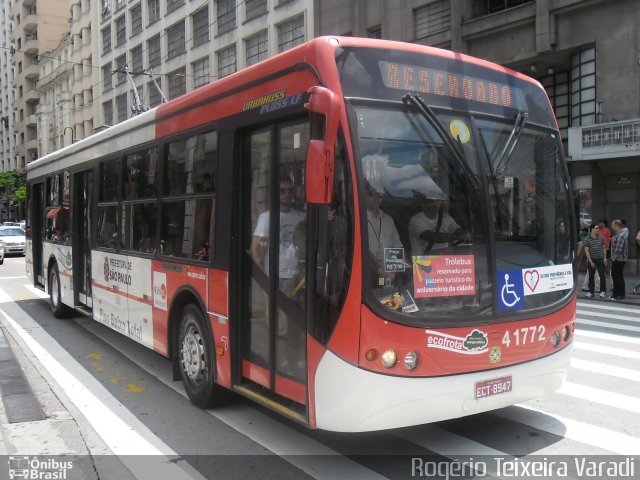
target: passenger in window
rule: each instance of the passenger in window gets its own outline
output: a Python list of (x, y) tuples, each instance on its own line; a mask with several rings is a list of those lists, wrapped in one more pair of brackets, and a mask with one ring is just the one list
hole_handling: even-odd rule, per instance
[(471, 241), (471, 237), (469, 233), (465, 232), (451, 216), (444, 211), (444, 195), (437, 192), (430, 192), (422, 195), (423, 209), (411, 218), (409, 225), (409, 234), (413, 256), (420, 256), (429, 254), (429, 252), (446, 248), (450, 245), (450, 242), (467, 242)]
[(206, 242), (201, 242), (197, 250), (196, 249), (195, 257), (197, 260), (208, 261), (209, 259), (209, 244)]
[[(293, 244), (293, 233), (297, 224), (304, 219), (304, 214), (300, 211), (293, 208), (294, 196), (294, 185), (290, 178), (282, 178), (279, 184), (280, 214), (279, 237), (279, 277), (281, 291), (291, 291), (293, 280), (298, 270), (298, 261), (295, 254), (295, 249), (289, 249)], [(268, 210), (259, 215), (251, 244), (251, 255), (253, 259), (266, 273), (269, 269), (269, 258), (268, 246), (270, 211)]]
[(393, 219), (387, 214), (380, 209), (383, 198), (383, 193), (375, 188), (371, 184), (367, 183), (366, 187), (367, 195), (367, 217), (370, 259), (373, 265), (374, 279), (376, 285), (382, 286), (389, 283), (395, 279), (395, 272), (386, 272), (384, 255), (385, 249), (394, 248), (404, 248)]

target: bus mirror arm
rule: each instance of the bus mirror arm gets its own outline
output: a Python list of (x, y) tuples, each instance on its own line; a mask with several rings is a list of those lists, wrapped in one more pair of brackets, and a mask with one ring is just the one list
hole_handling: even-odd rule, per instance
[(307, 155), (306, 178), (306, 201), (313, 204), (330, 204), (332, 199), (334, 172), (334, 152), (337, 136), (340, 112), (340, 102), (338, 96), (326, 87), (314, 86), (307, 90), (309, 101), (304, 105), (307, 110), (326, 116), (324, 139), (310, 139)]

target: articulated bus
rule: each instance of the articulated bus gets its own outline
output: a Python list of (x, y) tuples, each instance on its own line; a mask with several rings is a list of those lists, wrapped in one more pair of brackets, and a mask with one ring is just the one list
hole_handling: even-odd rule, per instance
[(54, 315), (61, 317), (75, 310), (168, 358), (193, 404), (206, 409), (227, 399), (229, 392), (243, 395), (306, 426), (335, 431), (370, 431), (425, 423), (492, 410), (549, 394), (560, 387), (567, 373), (575, 323), (574, 219), (569, 180), (558, 128), (548, 99), (539, 82), (484, 60), (424, 46), (372, 39), (320, 37), (203, 87), (43, 157), (28, 165), (28, 276), (35, 286), (48, 292)]

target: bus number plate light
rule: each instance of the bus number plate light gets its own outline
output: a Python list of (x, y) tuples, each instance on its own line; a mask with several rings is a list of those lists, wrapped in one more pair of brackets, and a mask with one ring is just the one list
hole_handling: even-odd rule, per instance
[(475, 394), (475, 399), (479, 399), (512, 391), (512, 376), (510, 375), (493, 379), (476, 382), (474, 390)]

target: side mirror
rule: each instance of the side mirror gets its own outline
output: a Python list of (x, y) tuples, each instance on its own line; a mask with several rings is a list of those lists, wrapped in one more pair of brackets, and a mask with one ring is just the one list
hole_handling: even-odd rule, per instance
[(311, 111), (325, 116), (325, 138), (321, 140), (316, 139), (310, 140), (307, 154), (306, 175), (306, 201), (313, 204), (330, 204), (332, 199), (334, 175), (334, 152), (337, 136), (341, 103), (337, 95), (327, 88), (319, 86), (313, 86), (306, 91), (310, 94), (308, 103), (305, 103), (305, 108)]

